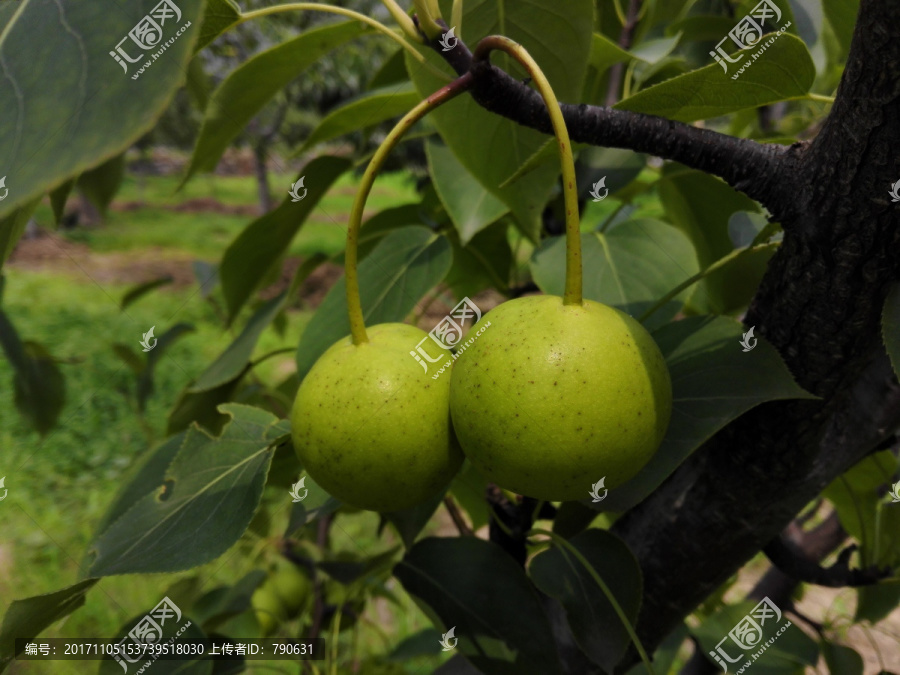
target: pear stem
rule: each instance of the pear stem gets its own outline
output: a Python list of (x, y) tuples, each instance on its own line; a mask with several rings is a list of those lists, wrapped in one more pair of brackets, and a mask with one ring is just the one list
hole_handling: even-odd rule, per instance
[(565, 289), (563, 300), (566, 305), (582, 305), (582, 259), (577, 187), (572, 147), (563, 115), (558, 101), (549, 82), (535, 61), (521, 45), (503, 36), (489, 36), (484, 38), (477, 44), (473, 53), (473, 63), (487, 61), (492, 50), (499, 50), (505, 52), (517, 61), (527, 70), (546, 105), (553, 129), (557, 139), (563, 179), (563, 190), (566, 212), (566, 266)]
[(395, 126), (389, 133), (374, 154), (363, 175), (353, 203), (348, 225), (347, 242), (345, 256), (345, 274), (347, 306), (353, 344), (358, 345), (368, 342), (360, 296), (358, 274), (358, 242), (364, 207), (378, 171), (391, 151), (399, 142), (408, 129), (432, 110), (449, 101), (469, 88), (474, 80), (470, 73), (466, 73), (432, 94), (412, 108)]
[(560, 548), (574, 556), (577, 560), (586, 570), (604, 594), (618, 616), (632, 640), (649, 674), (653, 675), (654, 673), (649, 657), (626, 614), (608, 586), (590, 563), (575, 546), (559, 535), (551, 531), (540, 528), (533, 528), (526, 534), (530, 535), (539, 534), (547, 535)]

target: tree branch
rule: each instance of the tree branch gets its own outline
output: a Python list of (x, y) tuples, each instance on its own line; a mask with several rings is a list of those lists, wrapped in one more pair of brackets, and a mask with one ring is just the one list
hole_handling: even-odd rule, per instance
[(849, 564), (850, 557), (857, 548), (855, 544), (846, 547), (839, 555), (837, 562), (829, 568), (823, 568), (815, 561), (807, 557), (803, 550), (781, 534), (762, 550), (773, 564), (790, 577), (803, 582), (832, 588), (855, 587), (877, 584), (880, 580), (891, 576), (892, 572), (889, 568), (883, 569), (874, 566), (864, 569), (852, 569)]
[[(718, 176), (731, 186), (763, 204), (779, 219), (783, 205), (791, 202), (794, 162), (802, 144), (791, 146), (758, 143), (654, 116), (597, 106), (560, 104), (572, 141), (598, 146), (623, 148), (659, 156)], [(472, 72), (473, 84), (469, 92), (475, 101), (485, 109), (530, 128), (552, 135), (550, 119), (540, 95), (533, 89), (486, 62), (474, 64), (471, 52), (460, 40), (455, 48), (445, 52), (437, 41), (429, 43), (458, 74)]]
[[(618, 45), (624, 50), (629, 49), (632, 43), (633, 36), (641, 6), (641, 0), (630, 0), (625, 22), (621, 30)], [(624, 64), (620, 62), (612, 65), (609, 71), (609, 78), (605, 106), (613, 106), (617, 101), (619, 97), (619, 89), (622, 83), (622, 79), (624, 71)]]

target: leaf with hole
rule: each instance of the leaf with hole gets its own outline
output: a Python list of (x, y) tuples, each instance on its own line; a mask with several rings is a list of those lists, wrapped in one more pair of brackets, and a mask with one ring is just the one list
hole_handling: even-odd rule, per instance
[(96, 537), (89, 552), (92, 574), (105, 575), (147, 572), (171, 572), (185, 570), (213, 560), (238, 540), (248, 526), (260, 500), (273, 450), (265, 432), (278, 420), (267, 411), (236, 404), (226, 404), (220, 410), (232, 418), (219, 437), (212, 437), (198, 428), (191, 428), (187, 433), (181, 448), (167, 468), (163, 481), (153, 492), (146, 494)]

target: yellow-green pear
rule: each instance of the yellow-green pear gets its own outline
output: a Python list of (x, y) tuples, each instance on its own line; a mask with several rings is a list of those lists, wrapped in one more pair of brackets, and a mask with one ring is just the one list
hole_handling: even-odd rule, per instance
[[(432, 497), (447, 485), (459, 468), (463, 458), (453, 433), (449, 415), (450, 370), (434, 378), (439, 366), (453, 360), (449, 352), (439, 346), (421, 329), (405, 324), (393, 323), (367, 327), (368, 341), (354, 346), (349, 336), (336, 343), (319, 358), (300, 385), (291, 416), (293, 445), (307, 473), (331, 495), (353, 506), (381, 512), (407, 509)], [(439, 361), (427, 363), (413, 357), (420, 342), (427, 337), (429, 355)]]
[(454, 427), (464, 453), (490, 480), (513, 492), (550, 501), (589, 499), (592, 485), (604, 478), (605, 489), (615, 488), (634, 476), (649, 461), (664, 437), (671, 415), (672, 391), (667, 365), (654, 340), (639, 323), (621, 311), (590, 300), (566, 306), (560, 297), (543, 295), (513, 299), (488, 312), (471, 330), (471, 334), (490, 324), (453, 364), (450, 405)]
[(279, 598), (277, 592), (267, 578), (254, 592), (251, 597), (251, 604), (260, 627), (262, 636), (267, 637), (273, 634), (279, 625), (288, 619), (288, 614), (287, 610)]
[(284, 562), (280, 562), (267, 581), (278, 596), (287, 611), (289, 617), (294, 617), (306, 606), (308, 601), (312, 596), (312, 585), (309, 576), (299, 567), (288, 560), (284, 560)]

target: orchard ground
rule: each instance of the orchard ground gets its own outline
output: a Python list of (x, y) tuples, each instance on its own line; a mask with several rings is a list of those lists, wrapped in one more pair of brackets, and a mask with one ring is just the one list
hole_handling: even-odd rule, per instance
[[(5, 270), (4, 307), (23, 339), (40, 340), (61, 362), (66, 376), (67, 400), (58, 427), (42, 439), (15, 414), (9, 362), (0, 358), (0, 447), (13, 449), (14, 466), (4, 467), (6, 486), (28, 510), (7, 510), (0, 550), (0, 597), (12, 600), (54, 590), (79, 578), (78, 565), (96, 527), (134, 459), (164, 436), (168, 407), (182, 388), (235, 339), (235, 331), (222, 329), (221, 304), (198, 293), (193, 261), (216, 262), (226, 246), (258, 213), (256, 185), (250, 174), (199, 176), (176, 194), (180, 173), (175, 169), (162, 175), (127, 175), (104, 224), (53, 231), (50, 203), (44, 202), (34, 216), (41, 229), (39, 237), (22, 241)], [(259, 554), (272, 553), (273, 542), (253, 533), (237, 546), (249, 546), (255, 556), (226, 556), (189, 573), (141, 577), (105, 577), (84, 607), (44, 634), (49, 637), (112, 637), (127, 619), (155, 605), (168, 587), (183, 577), (199, 575), (206, 589), (230, 582), (262, 564)], [(282, 276), (265, 295), (285, 286), (301, 258), (318, 252), (333, 256), (342, 252), (356, 178), (344, 177), (326, 194), (294, 241)], [(112, 351), (114, 341), (137, 347), (142, 334), (155, 324), (157, 336), (179, 321), (191, 323), (195, 330), (172, 347), (155, 371), (155, 391), (142, 418), (134, 406), (134, 375)], [(383, 654), (431, 623), (393, 580), (392, 588), (403, 604), (399, 608), (382, 599), (372, 604), (360, 630), (358, 654)], [(254, 355), (294, 346), (311, 313), (342, 272), (334, 263), (321, 266), (304, 284), (280, 331), (273, 327), (264, 332)], [(867, 673), (890, 667), (900, 641), (900, 608), (874, 629), (857, 624), (841, 640), (864, 655)], [(377, 553), (390, 546), (375, 536), (379, 517), (372, 513), (340, 513), (332, 530), (336, 550)], [(853, 616), (854, 591), (808, 587), (797, 607), (808, 616)], [(394, 173), (379, 178), (366, 209), (371, 212), (413, 201), (416, 187), (410, 174)], [(122, 312), (118, 304), (129, 287), (166, 275), (172, 276), (172, 283), (148, 294)], [(768, 566), (760, 554), (725, 597), (739, 601)], [(292, 353), (263, 363), (256, 376), (277, 383), (295, 368)], [(429, 331), (450, 307), (439, 300), (414, 313), (422, 328)], [(589, 230), (617, 208), (613, 200), (588, 205), (583, 228)], [(271, 518), (286, 518), (286, 494), (270, 487), (265, 502)], [(271, 174), (269, 183), (276, 203), (285, 197), (296, 174)], [(431, 534), (455, 534), (455, 528), (441, 508)], [(55, 662), (52, 673), (77, 673), (84, 662)], [(492, 308), (501, 298), (489, 295), (476, 299), (483, 312)], [(638, 204), (640, 215), (655, 216), (656, 200)], [(514, 242), (521, 263), (531, 254), (526, 244)], [(422, 659), (419, 672), (432, 672), (435, 660)], [(17, 667), (12, 672), (40, 673), (36, 668)], [(71, 197), (68, 212), (78, 209), (78, 198)]]

